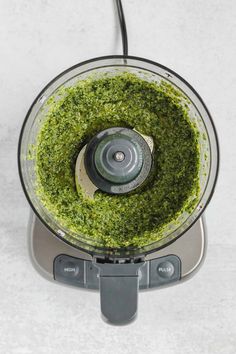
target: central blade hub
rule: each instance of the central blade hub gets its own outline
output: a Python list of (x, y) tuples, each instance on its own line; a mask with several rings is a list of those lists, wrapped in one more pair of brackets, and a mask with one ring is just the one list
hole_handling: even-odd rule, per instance
[[(76, 175), (77, 189), (79, 184), (87, 193), (90, 197), (92, 191), (98, 189), (111, 194), (121, 194), (128, 193), (141, 185), (148, 178), (152, 165), (152, 154), (153, 142), (151, 137), (141, 135), (137, 131), (126, 128), (115, 127), (102, 131), (92, 138), (83, 150), (83, 159), (80, 153), (77, 159), (77, 163), (80, 156), (80, 163), (77, 164), (76, 171)], [(83, 182), (84, 186), (81, 185), (81, 181)]]
[(124, 134), (118, 133), (114, 133), (114, 134), (106, 136), (99, 143), (96, 149), (94, 156), (94, 162), (98, 173), (105, 179), (110, 182), (121, 184), (127, 183), (135, 179), (139, 174), (143, 164), (143, 153), (142, 149), (140, 145), (136, 140), (131, 137)]

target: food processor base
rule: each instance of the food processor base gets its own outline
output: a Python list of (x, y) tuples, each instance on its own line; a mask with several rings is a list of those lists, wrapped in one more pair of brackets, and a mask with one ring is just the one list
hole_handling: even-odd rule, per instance
[[(28, 229), (28, 236), (29, 250), (32, 262), (36, 270), (44, 277), (49, 280), (54, 281), (81, 288), (99, 290), (99, 270), (94, 263), (93, 257), (89, 254), (72, 247), (58, 238), (48, 230), (36, 216), (31, 211)], [(204, 258), (206, 247), (206, 232), (203, 218), (200, 218), (185, 234), (169, 245), (155, 252), (146, 255), (144, 264), (139, 270), (139, 289), (144, 290), (177, 284), (191, 277), (198, 269)], [(131, 266), (128, 263), (126, 267)]]

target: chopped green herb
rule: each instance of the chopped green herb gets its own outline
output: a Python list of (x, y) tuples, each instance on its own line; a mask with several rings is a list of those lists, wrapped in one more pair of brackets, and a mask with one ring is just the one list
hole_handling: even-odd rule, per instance
[[(159, 84), (146, 81), (131, 73), (124, 73), (111, 77), (106, 76), (95, 79), (88, 79), (78, 82), (72, 87), (62, 87), (56, 97), (50, 99), (44, 122), (38, 136), (35, 149), (37, 193), (44, 206), (63, 227), (78, 234), (74, 237), (64, 236), (76, 244), (76, 239), (83, 240), (91, 244), (106, 247), (140, 247), (162, 239), (164, 235), (163, 231), (170, 222), (174, 222), (181, 213), (191, 211), (197, 204), (199, 193), (199, 158), (198, 135), (196, 128), (189, 118), (188, 109), (188, 102), (184, 97), (182, 93), (163, 81)], [(144, 188), (127, 195), (110, 195), (97, 190), (93, 201), (84, 197), (82, 191), (77, 191), (75, 183), (75, 164), (78, 154), (83, 146), (96, 134), (100, 131), (115, 126), (134, 128), (141, 133), (151, 136), (154, 141), (154, 176)]]

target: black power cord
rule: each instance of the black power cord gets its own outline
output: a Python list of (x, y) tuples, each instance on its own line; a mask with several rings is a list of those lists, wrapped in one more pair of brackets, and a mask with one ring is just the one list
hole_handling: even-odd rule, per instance
[(125, 18), (124, 14), (121, 0), (115, 0), (116, 2), (117, 9), (119, 18), (120, 27), (122, 39), (123, 47), (123, 54), (124, 56), (128, 56), (128, 41), (126, 25)]

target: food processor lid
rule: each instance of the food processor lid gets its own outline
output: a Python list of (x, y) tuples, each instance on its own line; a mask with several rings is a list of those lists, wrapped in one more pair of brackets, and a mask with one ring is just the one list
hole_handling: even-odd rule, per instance
[[(209, 113), (206, 107), (201, 99), (194, 89), (183, 79), (178, 75), (169, 69), (152, 61), (135, 57), (109, 56), (89, 60), (73, 67), (67, 70), (52, 81), (38, 96), (29, 110), (22, 128), (19, 143), (19, 168), (22, 185), (31, 206), (37, 215), (55, 235), (71, 245), (89, 253), (94, 254), (106, 255), (110, 257), (124, 257), (137, 256), (150, 253), (169, 244), (179, 237), (192, 226), (195, 221), (199, 218), (211, 198), (215, 186), (218, 169), (218, 143), (215, 128)], [(202, 196), (197, 207), (184, 223), (176, 229), (172, 229), (171, 234), (165, 236), (162, 240), (137, 249), (129, 247), (116, 249), (112, 248), (104, 248), (93, 244), (85, 239), (77, 240), (73, 237), (73, 232), (66, 237), (68, 230), (64, 229), (60, 224), (49, 215), (39, 202), (35, 193), (34, 181), (33, 160), (28, 160), (30, 146), (34, 145), (35, 139), (38, 129), (37, 124), (40, 125), (43, 120), (44, 109), (47, 105), (48, 100), (64, 85), (68, 87), (75, 84), (78, 79), (83, 79), (95, 73), (99, 76), (104, 73), (114, 75), (127, 70), (138, 75), (145, 80), (152, 80), (158, 83), (163, 80), (174, 87), (180, 92), (180, 96), (185, 96), (191, 106), (190, 111), (196, 122), (200, 122), (201, 126), (205, 129), (205, 140), (209, 147), (209, 159), (208, 163), (209, 169), (205, 178), (206, 182)], [(92, 196), (97, 188), (93, 183), (90, 183), (90, 192)], [(84, 166), (85, 177), (87, 175), (87, 171)], [(85, 155), (81, 154), (81, 162)], [(82, 152), (86, 152), (86, 146)]]

